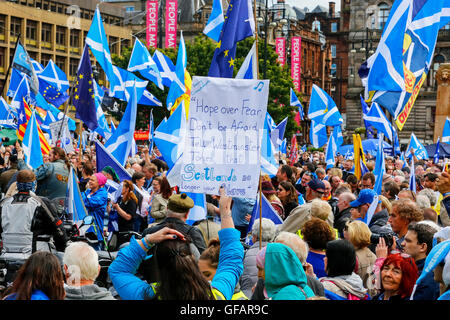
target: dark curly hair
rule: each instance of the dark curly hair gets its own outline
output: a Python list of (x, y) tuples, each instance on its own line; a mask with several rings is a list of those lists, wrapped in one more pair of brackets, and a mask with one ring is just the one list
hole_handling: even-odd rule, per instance
[(324, 250), (328, 242), (334, 240), (335, 238), (333, 231), (327, 222), (316, 217), (312, 217), (311, 220), (307, 221), (302, 228), (301, 231), (304, 241), (308, 244), (310, 248), (317, 250)]
[(218, 238), (214, 238), (209, 241), (208, 246), (201, 254), (199, 259), (203, 260), (207, 260), (209, 261), (211, 266), (215, 268), (219, 267), (218, 266), (220, 253), (220, 242)]

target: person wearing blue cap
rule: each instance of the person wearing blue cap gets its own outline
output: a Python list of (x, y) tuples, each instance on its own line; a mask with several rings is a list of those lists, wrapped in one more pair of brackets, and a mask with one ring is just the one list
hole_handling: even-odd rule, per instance
[[(389, 214), (387, 210), (382, 208), (381, 200), (379, 201), (370, 220), (371, 221), (367, 221), (367, 213), (369, 209), (377, 194), (373, 189), (362, 189), (359, 194), (356, 200), (350, 202), (350, 207), (352, 207), (351, 214), (352, 220), (360, 220), (365, 222), (368, 226), (371, 232), (376, 235), (387, 234), (392, 234), (393, 232), (389, 224), (388, 225)], [(368, 247), (374, 252), (377, 242)]]

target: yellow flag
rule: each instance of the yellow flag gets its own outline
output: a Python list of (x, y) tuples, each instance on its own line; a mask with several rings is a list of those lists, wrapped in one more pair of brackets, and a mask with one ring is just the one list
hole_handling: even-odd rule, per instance
[(361, 160), (366, 166), (366, 162), (363, 149), (361, 138), (359, 134), (353, 134), (354, 154), (354, 166), (355, 168), (354, 173), (358, 180), (362, 179), (361, 178)]

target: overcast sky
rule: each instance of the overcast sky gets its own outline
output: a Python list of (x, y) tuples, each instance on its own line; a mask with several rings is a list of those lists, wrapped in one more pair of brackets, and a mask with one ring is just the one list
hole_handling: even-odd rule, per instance
[[(311, 10), (312, 10), (318, 5), (320, 5), (328, 9), (330, 0), (285, 0), (286, 3), (292, 6), (295, 6), (301, 8), (307, 7)], [(336, 12), (340, 12), (340, 0), (335, 0)], [(275, 0), (269, 0), (269, 4), (272, 1), (274, 3), (277, 1)]]

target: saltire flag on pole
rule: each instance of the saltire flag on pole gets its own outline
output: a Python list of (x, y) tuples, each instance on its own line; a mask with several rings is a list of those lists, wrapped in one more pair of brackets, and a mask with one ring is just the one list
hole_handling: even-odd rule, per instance
[(410, 175), (409, 188), (412, 192), (416, 193), (416, 185), (415, 170), (414, 161), (414, 157), (412, 157), (410, 169)]
[(381, 195), (382, 189), (382, 184), (383, 176), (385, 172), (385, 163), (383, 147), (383, 133), (378, 136), (379, 140), (375, 162), (375, 166), (374, 170), (375, 180), (374, 191), (379, 195)]
[(102, 144), (95, 140), (96, 152), (96, 166), (97, 172), (101, 172), (106, 166), (112, 167), (118, 176), (121, 181), (126, 180), (131, 180), (131, 176), (126, 170)]
[(175, 71), (175, 66), (169, 57), (157, 50), (156, 49), (153, 55), (153, 59), (157, 66), (161, 76), (163, 85), (170, 88), (172, 81), (174, 80), (176, 76)]
[(43, 157), (41, 149), (41, 145), (39, 137), (38, 125), (36, 119), (35, 111), (33, 111), (26, 127), (26, 130), (22, 142), (24, 155), (26, 164), (33, 169), (35, 169), (44, 164)]
[(69, 82), (65, 73), (51, 60), (50, 60), (44, 70), (38, 75), (39, 83), (39, 91), (47, 101), (58, 107), (66, 101), (69, 97), (66, 91), (70, 88)]
[(334, 128), (332, 133), (333, 137), (335, 143), (338, 148), (344, 143), (342, 131), (342, 129), (340, 125), (332, 127)]
[(256, 41), (254, 41), (253, 45), (241, 66), (235, 78), (238, 79), (257, 79), (258, 77), (258, 59), (256, 55)]
[(442, 142), (444, 142), (448, 144), (450, 144), (450, 118), (447, 117), (444, 126), (442, 136)]
[(189, 213), (186, 222), (187, 224), (192, 225), (196, 222), (202, 220), (206, 219), (207, 214), (206, 201), (206, 197), (204, 193), (193, 193), (185, 192), (187, 196), (193, 200), (194, 202), (194, 207), (189, 210)]
[(94, 81), (92, 71), (91, 63), (89, 55), (88, 47), (86, 44), (78, 67), (76, 86), (73, 93), (73, 104), (76, 109), (76, 118), (80, 119), (90, 130), (94, 131), (98, 127), (97, 112), (97, 108), (95, 102), (95, 98)]
[[(26, 102), (24, 98), (19, 110), (18, 117), (17, 129), (16, 133), (19, 141), (23, 141), (27, 126), (27, 124), (30, 119), (32, 115), (32, 110)], [(42, 154), (49, 154), (51, 148), (40, 127), (38, 125), (36, 126), (41, 147)]]
[(39, 81), (36, 73), (33, 66), (31, 59), (26, 50), (21, 43), (19, 39), (16, 48), (11, 67), (27, 75), (30, 79), (30, 86), (34, 93), (39, 92)]
[(114, 76), (112, 60), (107, 38), (104, 28), (103, 23), (99, 9), (97, 5), (95, 12), (90, 28), (86, 37), (85, 42), (89, 47), (92, 53), (99, 64), (105, 73), (110, 83), (111, 88), (116, 85)]
[(131, 72), (139, 72), (140, 75), (156, 84), (161, 90), (165, 90), (164, 89), (161, 76), (157, 66), (155, 62), (152, 58), (146, 46), (142, 44), (138, 38), (135, 38), (135, 42), (134, 45), (129, 62), (127, 70)]
[(149, 130), (149, 155), (151, 156), (153, 151), (153, 147), (154, 141), (153, 143), (154, 127), (153, 112), (153, 108), (150, 112)]
[(295, 93), (293, 89), (291, 87), (290, 90), (290, 106), (294, 106), (298, 107), (298, 112), (296, 115), (295, 120), (300, 127), (300, 118), (303, 122), (304, 118), (304, 112), (303, 107)]
[(124, 114), (116, 130), (106, 142), (104, 146), (117, 161), (124, 167), (131, 150), (134, 137), (135, 126), (136, 122), (137, 108), (137, 101), (138, 97), (136, 91), (136, 87), (134, 84), (133, 89), (133, 93), (127, 106)]
[(183, 94), (186, 92), (185, 81), (185, 76), (187, 64), (187, 55), (186, 48), (182, 32), (181, 31), (180, 39), (177, 56), (177, 60), (175, 70), (175, 77), (172, 82), (169, 91), (166, 102), (167, 108), (169, 111), (174, 105), (175, 101)]
[(24, 75), (19, 84), (12, 98), (10, 105), (12, 109), (16, 111), (17, 115), (19, 115), (19, 109), (21, 108), (22, 102), (24, 98), (28, 101), (32, 100), (32, 94), (27, 76)]
[(335, 165), (335, 156), (337, 151), (337, 147), (336, 143), (334, 139), (334, 135), (332, 134), (330, 134), (327, 145), (326, 150), (326, 169), (333, 168)]
[(361, 139), (359, 134), (353, 134), (354, 154), (354, 166), (355, 168), (354, 175), (360, 180), (363, 174), (362, 175), (362, 170), (361, 163), (365, 165), (365, 157), (362, 145)]
[(222, 29), (224, 22), (223, 8), (222, 4), (222, 0), (213, 0), (212, 10), (207, 23), (203, 31), (203, 33), (214, 41), (218, 42), (221, 34)]
[[(364, 121), (364, 125), (365, 123), (367, 137), (368, 139), (372, 139), (374, 136), (373, 128), (370, 124), (369, 125), (365, 119)], [(366, 116), (369, 111), (369, 108), (362, 95), (360, 95), (361, 107), (362, 105), (363, 118)]]
[(439, 162), (440, 144), (440, 138), (439, 136), (437, 142), (436, 146), (436, 150), (433, 158), (433, 162), (436, 164), (440, 163)]
[[(279, 165), (276, 160), (275, 155), (276, 150), (275, 146), (272, 141), (271, 134), (269, 130), (267, 121), (265, 121), (261, 146), (261, 159), (260, 157), (261, 165), (261, 170), (266, 173), (271, 177), (275, 176), (278, 170)], [(275, 130), (271, 132), (276, 132)]]
[(316, 121), (312, 120), (311, 119), (310, 134), (310, 140), (312, 144), (315, 148), (319, 148), (326, 144), (327, 142), (327, 136), (326, 125), (325, 125), (321, 123), (316, 123)]
[(252, 0), (230, 0), (229, 6), (225, 17), (225, 21), (222, 28), (222, 32), (216, 47), (209, 71), (208, 76), (215, 77), (232, 78), (235, 60), (237, 42), (238, 42), (254, 35), (255, 29), (255, 22), (253, 14)]
[(370, 108), (367, 113), (363, 115), (364, 122), (366, 123), (366, 127), (369, 126), (377, 129), (377, 132), (381, 132), (392, 142), (394, 142), (393, 131), (393, 127), (382, 110), (378, 103), (373, 102)]
[(69, 217), (69, 219), (75, 222), (81, 221), (84, 217), (88, 215), (87, 211), (84, 204), (79, 187), (79, 183), (73, 167), (70, 167), (69, 179), (68, 181), (67, 188), (65, 205), (65, 209)]
[[(272, 206), (263, 193), (261, 196), (261, 204), (262, 202), (261, 211), (261, 217), (264, 218), (271, 220), (276, 225), (282, 224), (284, 222), (283, 221), (276, 211)], [(256, 219), (259, 219), (260, 215), (260, 208), (259, 193), (256, 198), (256, 201), (252, 211), (251, 220), (250, 218), (249, 224), (247, 229), (247, 233), (251, 231), (254, 223)]]
[(423, 145), (419, 141), (414, 133), (412, 133), (411, 136), (410, 141), (406, 150), (405, 154), (406, 158), (412, 158), (411, 149), (414, 149), (414, 153), (417, 159), (419, 159), (428, 160), (429, 156), (427, 151)]
[(0, 125), (6, 127), (10, 128), (17, 129), (17, 125), (15, 121), (16, 121), (14, 115), (11, 110), (9, 106), (2, 96), (0, 96)]
[(375, 54), (370, 59), (367, 86), (371, 101), (377, 102), (388, 110), (396, 121), (397, 126), (401, 131), (405, 123), (428, 73), (434, 55), (438, 31), (450, 21), (450, 2), (446, 0), (396, 0), (392, 7)]
[(269, 131), (271, 131), (276, 128), (276, 124), (275, 122), (271, 116), (267, 111), (266, 113), (266, 123), (267, 121)]
[(322, 89), (313, 83), (308, 112), (308, 119), (313, 120), (318, 124), (322, 124), (328, 126), (334, 126), (342, 124), (343, 120), (341, 115), (335, 103), (331, 97)]
[[(286, 118), (281, 121), (274, 129), (270, 131), (270, 138), (276, 150), (278, 150), (282, 143), (286, 129), (288, 118), (287, 116)], [(269, 132), (268, 128), (267, 126), (267, 131)]]
[(22, 79), (25, 75), (25, 74), (19, 71), (14, 68), (12, 68), (12, 69), (9, 85), (7, 93), (7, 96), (12, 98), (14, 95), (22, 80)]

